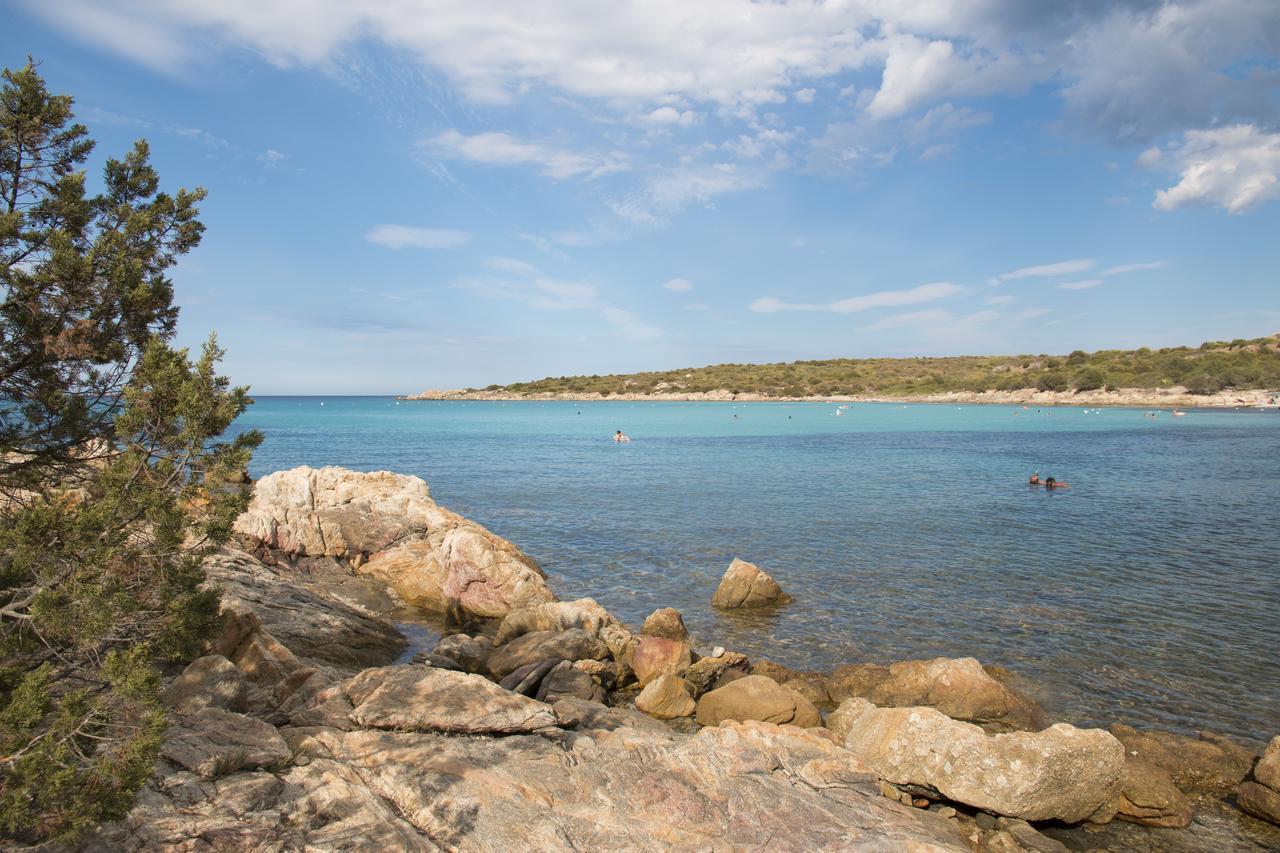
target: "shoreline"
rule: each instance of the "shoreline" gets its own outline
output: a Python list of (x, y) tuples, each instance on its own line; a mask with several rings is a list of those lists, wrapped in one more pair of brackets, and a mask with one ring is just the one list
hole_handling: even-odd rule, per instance
[(799, 397), (779, 397), (750, 393), (735, 394), (726, 390), (708, 392), (615, 393), (536, 392), (532, 393), (457, 389), (445, 390), (427, 390), (416, 394), (396, 396), (397, 400), (417, 402), (426, 401), (554, 401), (577, 402), (723, 402), (746, 403), (851, 403), (1011, 405), (1054, 407), (1081, 407), (1184, 409), (1209, 409), (1276, 408), (1280, 392), (1256, 389), (1201, 395), (1191, 394), (1180, 385), (1166, 389), (1131, 389), (1058, 392), (1023, 389), (1012, 391), (962, 391), (920, 395), (842, 395)]

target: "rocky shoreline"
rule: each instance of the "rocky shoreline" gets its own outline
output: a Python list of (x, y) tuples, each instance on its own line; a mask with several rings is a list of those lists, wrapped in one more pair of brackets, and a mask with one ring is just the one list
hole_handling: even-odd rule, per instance
[(919, 395), (847, 395), (804, 397), (778, 397), (724, 390), (688, 393), (681, 392), (602, 394), (557, 392), (517, 393), (500, 390), (493, 391), (461, 389), (447, 390), (429, 390), (396, 398), (407, 401), (473, 400), (486, 401), (532, 401), (705, 402), (778, 402), (923, 403), (1017, 405), (1048, 407), (1056, 406), (1183, 409), (1188, 408), (1275, 408), (1280, 400), (1280, 391), (1255, 390), (1218, 392), (1211, 394), (1192, 394), (1179, 385), (1163, 389), (1130, 388), (1126, 389), (1058, 392), (1027, 389), (1006, 391), (956, 392)]
[[(408, 850), (698, 849), (986, 851), (1277, 849), (1280, 838), (1280, 736), (1261, 752), (1205, 732), (1197, 738), (1114, 725), (1106, 731), (1056, 722), (1006, 672), (969, 658), (846, 664), (829, 673), (799, 672), (690, 638), (679, 612), (661, 608), (634, 632), (591, 599), (559, 602), (536, 563), (503, 538), (436, 504), (417, 477), (303, 467), (263, 477), (236, 528), (236, 544), (207, 561), (208, 581), (222, 589), (223, 627), (205, 655), (173, 675), (163, 697), (173, 716), (158, 768), (126, 819), (99, 829), (88, 849), (273, 850), (385, 849)], [(787, 599), (781, 585), (754, 565), (735, 560), (714, 596), (716, 607), (778, 607)], [(450, 627), (433, 647), (416, 653), (391, 621), (410, 604)]]

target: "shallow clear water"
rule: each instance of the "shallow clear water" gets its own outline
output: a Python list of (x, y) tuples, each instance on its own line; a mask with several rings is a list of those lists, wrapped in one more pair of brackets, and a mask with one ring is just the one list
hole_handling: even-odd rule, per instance
[[(1029, 409), (989, 406), (853, 404), (840, 416), (834, 404), (483, 402), (400, 402), (384, 398), (290, 398), (260, 398), (239, 423), (268, 435), (251, 468), (254, 476), (304, 463), (415, 474), (427, 479), (436, 500), (514, 541), (542, 565), (561, 598), (593, 597), (633, 627), (658, 606), (676, 606), (697, 638), (799, 668), (826, 669), (847, 662), (971, 655), (1032, 678), (1057, 718), (1088, 723), (1123, 721), (1184, 730), (1207, 728), (1252, 740), (1280, 733), (1280, 415), (1273, 411), (1191, 411), (1184, 418), (1133, 410)], [(776, 612), (738, 617), (714, 612), (708, 598), (734, 556), (760, 564), (797, 600)], [(1072, 482), (1069, 490), (1051, 493), (1025, 485), (1031, 470)], [(629, 445), (610, 441), (615, 428), (634, 437)]]

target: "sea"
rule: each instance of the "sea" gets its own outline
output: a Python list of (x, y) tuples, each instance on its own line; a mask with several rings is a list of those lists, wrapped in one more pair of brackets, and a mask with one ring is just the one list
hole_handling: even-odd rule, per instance
[[(1189, 733), (1205, 729), (1259, 744), (1280, 732), (1280, 412), (1269, 410), (1163, 410), (925, 404), (405, 401), (384, 397), (260, 397), (235, 426), (266, 434), (249, 472), (255, 477), (301, 464), (414, 474), (427, 481), (434, 499), (512, 541), (540, 564), (560, 599), (593, 598), (635, 629), (654, 608), (676, 607), (703, 651), (717, 645), (799, 669), (826, 671), (845, 663), (970, 656), (1015, 672), (1058, 720), (1094, 726), (1119, 722)], [(717, 612), (708, 601), (733, 558), (754, 562), (776, 579), (795, 601), (778, 609), (745, 613)], [(1055, 492), (1027, 485), (1032, 472), (1071, 484)], [(424, 613), (420, 639), (439, 627)], [(633, 439), (622, 445), (611, 440), (617, 429)]]

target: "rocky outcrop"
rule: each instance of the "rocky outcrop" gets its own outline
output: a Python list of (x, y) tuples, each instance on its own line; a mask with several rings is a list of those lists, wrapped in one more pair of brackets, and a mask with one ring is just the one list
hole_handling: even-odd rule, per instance
[(181, 712), (192, 713), (209, 707), (238, 712), (248, 711), (250, 688), (244, 673), (229, 660), (221, 655), (209, 655), (197, 659), (187, 666), (182, 673), (169, 684), (160, 695), (161, 702)]
[(703, 726), (716, 726), (727, 720), (738, 721), (752, 720), (806, 727), (820, 726), (821, 719), (817, 709), (800, 694), (764, 676), (752, 675), (734, 681), (702, 696), (696, 704), (696, 721)]
[(501, 621), (494, 638), (494, 644), (500, 646), (524, 634), (535, 631), (562, 631), (577, 628), (604, 642), (615, 659), (621, 660), (634, 641), (632, 634), (611, 614), (591, 598), (586, 598), (571, 602), (550, 602), (510, 613)]
[[(207, 581), (220, 587), (223, 593), (224, 634), (218, 641), (218, 652), (234, 660), (237, 654), (279, 658), (284, 669), (294, 669), (298, 661), (352, 672), (370, 666), (381, 665), (396, 659), (409, 643), (390, 623), (308, 588), (304, 583), (242, 551), (229, 550), (217, 553), (205, 561)], [(263, 636), (263, 632), (283, 647), (278, 647)]]
[(848, 727), (843, 744), (890, 783), (934, 791), (938, 796), (1002, 815), (1033, 821), (1040, 820), (1082, 821), (1104, 808), (1113, 799), (1125, 763), (1122, 744), (1105, 731), (1057, 724), (1037, 733), (1023, 732), (989, 735), (976, 725), (956, 721), (931, 708), (877, 708), (866, 700), (850, 699), (840, 709)]
[(746, 656), (739, 653), (726, 651), (718, 648), (715, 654), (703, 657), (692, 663), (684, 675), (684, 679), (688, 683), (695, 698), (699, 697), (711, 690), (749, 674), (749, 662)]
[(901, 661), (886, 667), (872, 664), (854, 665), (838, 669), (827, 684), (833, 699), (864, 698), (879, 706), (900, 707), (932, 707), (952, 718), (975, 723), (994, 731), (1031, 730), (1043, 727), (1046, 715), (1036, 702), (991, 677), (975, 658)]
[(218, 777), (248, 768), (272, 767), (281, 763), (290, 756), (290, 749), (275, 727), (254, 718), (212, 707), (207, 707), (189, 714), (178, 714), (167, 735), (161, 753), (164, 758), (206, 779)]
[(726, 609), (747, 608), (783, 604), (790, 601), (791, 597), (784, 592), (775, 580), (756, 566), (740, 559), (735, 559), (729, 566), (711, 600), (713, 606)]
[(361, 473), (333, 467), (314, 469), (303, 467), (268, 475), (257, 482), (249, 509), (236, 522), (235, 531), (251, 548), (265, 555), (293, 560), (303, 557), (330, 557), (345, 561), (358, 571), (388, 583), (409, 603), (445, 612), (482, 617), (498, 617), (554, 599), (538, 566), (515, 546), (477, 524), (435, 504), (424, 481), (419, 478), (383, 472)]

